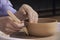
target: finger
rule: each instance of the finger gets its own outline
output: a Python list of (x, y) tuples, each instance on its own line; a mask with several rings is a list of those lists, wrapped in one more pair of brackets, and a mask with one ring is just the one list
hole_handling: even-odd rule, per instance
[(26, 14), (26, 13), (23, 7), (22, 6), (19, 8), (19, 12), (24, 13), (22, 14)]
[[(12, 28), (16, 30), (17, 30), (21, 29), (24, 25), (24, 22), (21, 23), (13, 22), (12, 21), (7, 24), (8, 26), (10, 28)], [(9, 25), (8, 25), (8, 24), (9, 24)], [(9, 26), (10, 25), (10, 27)]]
[(7, 23), (6, 26), (6, 28), (10, 28), (9, 29), (17, 31), (17, 28), (15, 26), (14, 28), (15, 24), (14, 26), (10, 23)]
[(25, 4), (24, 5), (23, 3), (22, 8), (24, 8), (25, 12), (27, 12), (29, 20), (29, 22), (32, 22), (33, 15), (31, 10), (33, 10), (31, 7)]
[(34, 18), (35, 19), (33, 19), (36, 24), (38, 21), (38, 15), (35, 11), (34, 13), (36, 14), (33, 14)]
[(33, 9), (32, 8), (32, 7), (26, 4), (23, 4), (21, 7), (26, 11), (30, 13)]
[(5, 28), (5, 31), (3, 31), (7, 34), (11, 34), (15, 32), (17, 32), (9, 28)]
[(24, 9), (22, 8), (18, 9), (20, 10), (15, 14), (20, 20), (25, 20), (26, 18), (26, 13)]
[(22, 20), (22, 23), (20, 23), (14, 22), (14, 23), (18, 28), (22, 28), (24, 26), (24, 22)]
[(20, 18), (18, 19), (25, 20), (26, 18), (26, 13), (24, 9), (20, 11), (20, 17), (19, 15)]

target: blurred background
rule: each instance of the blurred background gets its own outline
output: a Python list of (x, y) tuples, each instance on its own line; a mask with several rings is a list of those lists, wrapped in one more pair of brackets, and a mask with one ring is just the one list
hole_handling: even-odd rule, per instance
[(34, 10), (38, 12), (40, 18), (41, 17), (48, 17), (55, 18), (59, 20), (60, 20), (60, 0), (10, 0), (13, 5), (13, 6), (16, 10), (20, 9), (18, 8), (22, 6), (21, 5), (25, 3), (25, 4), (29, 4)]

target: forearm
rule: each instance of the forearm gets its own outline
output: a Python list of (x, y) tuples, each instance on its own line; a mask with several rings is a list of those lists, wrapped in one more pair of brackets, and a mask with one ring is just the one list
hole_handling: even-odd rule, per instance
[(16, 11), (15, 9), (11, 7), (6, 5), (1, 5), (3, 6), (0, 11), (0, 16), (4, 16), (8, 15), (7, 12), (7, 10), (9, 10), (13, 13), (17, 12)]
[(17, 12), (16, 11), (13, 7), (13, 6), (10, 2), (9, 0), (0, 0), (0, 16), (3, 16), (8, 15), (7, 12), (7, 10), (9, 10), (13, 13)]
[(0, 2), (0, 10), (2, 8), (2, 4)]

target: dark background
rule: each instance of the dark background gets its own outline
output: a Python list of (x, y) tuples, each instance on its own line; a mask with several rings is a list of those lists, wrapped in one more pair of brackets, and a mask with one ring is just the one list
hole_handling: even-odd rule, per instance
[(22, 6), (21, 5), (25, 3), (25, 4), (29, 4), (34, 10), (38, 12), (40, 18), (41, 17), (45, 17), (56, 16), (60, 15), (60, 0), (10, 0), (13, 5), (13, 6), (16, 10), (20, 9), (18, 8)]

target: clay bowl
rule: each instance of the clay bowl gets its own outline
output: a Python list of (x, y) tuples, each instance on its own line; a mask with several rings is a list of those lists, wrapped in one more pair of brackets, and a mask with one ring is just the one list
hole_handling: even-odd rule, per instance
[(46, 18), (39, 18), (38, 23), (32, 23), (26, 22), (27, 26), (26, 24), (29, 35), (38, 36), (48, 36), (52, 35), (56, 33), (57, 25), (57, 20), (56, 19)]

